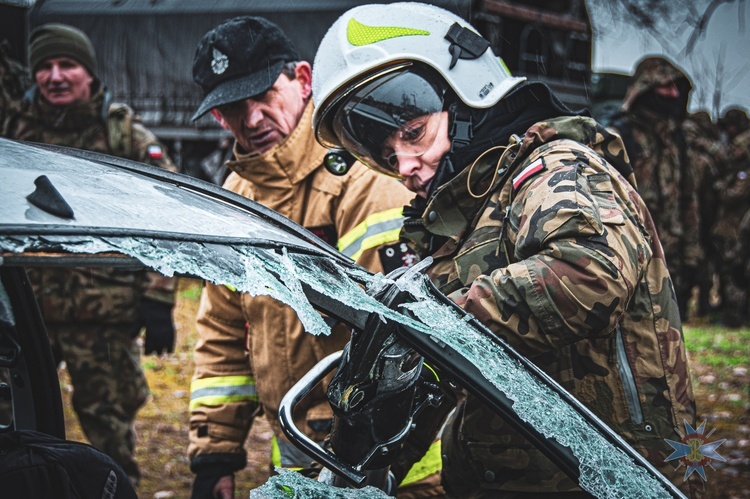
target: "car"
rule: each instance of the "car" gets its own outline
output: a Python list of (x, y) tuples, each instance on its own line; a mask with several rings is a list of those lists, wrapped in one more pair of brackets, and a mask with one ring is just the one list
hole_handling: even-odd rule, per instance
[[(65, 438), (59, 389), (46, 334), (23, 267), (51, 265), (88, 266), (146, 266), (167, 275), (192, 276), (254, 294), (267, 294), (294, 307), (309, 334), (328, 334), (331, 317), (351, 327), (352, 339), (344, 351), (331, 355), (298, 382), (284, 399), (280, 412), (281, 425), (292, 442), (326, 468), (318, 482), (282, 474), (269, 480), (271, 490), (279, 490), (278, 481), (298, 487), (387, 487), (388, 457), (398, 451), (421, 413), (430, 409), (441, 395), (422, 378), (425, 361), (445, 378), (485, 401), (591, 494), (633, 497), (682, 497), (681, 493), (630, 446), (548, 376), (440, 293), (421, 272), (429, 260), (385, 276), (368, 272), (299, 225), (254, 202), (209, 183), (139, 163), (92, 152), (0, 139), (0, 326), (0, 367), (8, 370), (9, 383), (0, 388), (1, 397), (12, 404), (13, 416), (0, 431), (34, 430)], [(290, 413), (308, 390), (331, 371), (337, 371), (328, 393), (335, 415), (330, 449), (318, 446), (295, 427)], [(378, 426), (377, 439), (366, 429)]]

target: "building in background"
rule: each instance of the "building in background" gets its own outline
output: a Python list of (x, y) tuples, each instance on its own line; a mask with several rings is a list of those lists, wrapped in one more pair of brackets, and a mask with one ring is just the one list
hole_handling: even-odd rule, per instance
[[(143, 122), (166, 145), (179, 170), (193, 176), (219, 183), (224, 179), (224, 161), (231, 152), (227, 133), (207, 116), (195, 123), (189, 120), (203, 97), (191, 77), (193, 50), (204, 33), (224, 20), (239, 15), (256, 15), (266, 17), (289, 33), (302, 59), (312, 61), (318, 45), (329, 26), (346, 10), (363, 2), (359, 0), (279, 0), (275, 2), (238, 0), (12, 0), (0, 2), (0, 6), (12, 10), (13, 16), (2, 16), (2, 33), (14, 38), (20, 60), (25, 60), (25, 40), (30, 29), (47, 22), (61, 22), (78, 27), (90, 36), (99, 58), (110, 62), (100, 70), (114, 100), (128, 103), (141, 115)], [(492, 48), (514, 74), (531, 76), (550, 85), (566, 104), (576, 109), (589, 105), (592, 31), (584, 0), (511, 0), (428, 0), (471, 21), (491, 43)], [(371, 3), (391, 3), (386, 0), (367, 0)], [(19, 15), (28, 10), (25, 24)]]

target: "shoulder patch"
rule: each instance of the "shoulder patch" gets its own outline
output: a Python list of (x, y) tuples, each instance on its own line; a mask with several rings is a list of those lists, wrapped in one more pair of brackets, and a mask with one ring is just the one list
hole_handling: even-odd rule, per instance
[(513, 178), (512, 182), (513, 188), (517, 190), (527, 179), (544, 170), (545, 166), (543, 158), (541, 157), (536, 160), (527, 166)]
[(396, 269), (402, 267), (412, 267), (417, 260), (417, 255), (404, 243), (400, 242), (380, 247), (378, 251), (385, 275)]

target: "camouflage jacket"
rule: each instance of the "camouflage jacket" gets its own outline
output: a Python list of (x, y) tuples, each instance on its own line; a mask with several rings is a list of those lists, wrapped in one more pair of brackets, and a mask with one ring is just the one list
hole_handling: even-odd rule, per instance
[(699, 232), (703, 261), (707, 261), (710, 254), (715, 253), (715, 245), (712, 239), (712, 231), (716, 222), (717, 208), (721, 199), (716, 188), (716, 182), (719, 177), (719, 169), (726, 161), (718, 128), (711, 120), (707, 112), (693, 113), (682, 122), (682, 128), (687, 144), (687, 153), (690, 174), (693, 179), (696, 190), (700, 225)]
[[(173, 171), (177, 170), (156, 137), (142, 125), (132, 109), (125, 104), (109, 103), (106, 91), (101, 84), (90, 100), (78, 105), (63, 107), (53, 107), (43, 101), (36, 87), (31, 87), (24, 97), (23, 109), (8, 121), (10, 138), (65, 146), (105, 153), (158, 166)], [(128, 323), (134, 320), (134, 310), (142, 294), (160, 302), (173, 303), (176, 281), (156, 273), (109, 268), (83, 269), (48, 268), (41, 272), (32, 273), (36, 290), (48, 322), (86, 321)]]
[(734, 137), (727, 152), (725, 167), (722, 172), (717, 178), (714, 185), (715, 191), (721, 194), (718, 205), (718, 212), (712, 233), (720, 239), (720, 244), (731, 253), (724, 256), (737, 259), (742, 252), (737, 247), (744, 246), (748, 243), (741, 241), (738, 232), (738, 228), (742, 219), (750, 209), (750, 129)]
[(27, 68), (11, 57), (10, 50), (11, 52), (10, 44), (6, 39), (0, 42), (0, 136), (8, 136), (7, 123), (8, 119), (19, 111), (24, 91), (31, 84), (29, 72)]
[[(513, 141), (506, 152), (491, 150), (434, 194), (421, 218), (406, 220), (402, 235), (422, 257), (437, 236), (446, 242), (431, 254), (435, 261), (427, 273), (443, 292), (560, 383), (680, 486), (683, 475), (663, 459), (672, 452), (664, 438), (679, 440), (678, 425), (695, 420), (695, 407), (678, 310), (660, 244), (648, 211), (632, 185), (612, 165), (628, 166), (622, 142), (588, 117), (564, 117), (535, 124), (526, 133), (522, 142)], [(455, 497), (468, 496), (477, 489), (549, 492), (575, 489), (575, 485), (533, 446), (475, 398), (469, 396), (456, 413), (443, 439), (444, 483)], [(479, 197), (491, 184), (488, 195)]]
[[(638, 191), (652, 214), (667, 260), (673, 275), (684, 267), (695, 268), (703, 257), (699, 239), (699, 211), (696, 185), (688, 163), (689, 159), (686, 149), (686, 143), (681, 127), (681, 120), (666, 117), (639, 103), (639, 98), (658, 85), (674, 82), (685, 82), (685, 88), (690, 89), (688, 80), (682, 72), (663, 58), (651, 57), (640, 64), (631, 81), (622, 106), (621, 115), (611, 126), (612, 130), (622, 136), (636, 176)], [(687, 93), (682, 96), (684, 109), (687, 105)]]

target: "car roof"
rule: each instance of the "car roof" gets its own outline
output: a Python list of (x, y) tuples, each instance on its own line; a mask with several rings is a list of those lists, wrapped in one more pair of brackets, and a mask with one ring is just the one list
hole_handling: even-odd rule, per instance
[[(262, 248), (285, 248), (289, 251), (319, 255), (334, 258), (347, 267), (353, 263), (305, 229), (257, 203), (208, 183), (158, 168), (101, 154), (59, 147), (0, 139), (0, 215), (0, 236), (6, 236), (4, 250), (10, 250), (9, 236), (20, 245), (33, 239), (38, 240), (36, 250), (55, 249), (54, 240), (97, 237), (140, 237), (205, 244), (244, 245)], [(5, 258), (13, 257), (6, 251)]]

